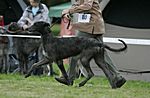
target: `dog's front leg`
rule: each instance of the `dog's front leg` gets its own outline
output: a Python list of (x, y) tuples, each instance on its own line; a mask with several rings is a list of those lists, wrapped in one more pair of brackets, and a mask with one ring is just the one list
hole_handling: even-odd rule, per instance
[(66, 80), (68, 86), (69, 85), (71, 84), (71, 83), (69, 79), (68, 80), (68, 76), (63, 64), (63, 60), (60, 60), (56, 62), (62, 74)]
[(38, 62), (33, 64), (25, 76), (25, 78), (26, 78), (30, 76), (31, 76), (32, 71), (36, 68), (45, 64), (48, 64), (50, 62), (49, 59), (48, 60), (45, 56), (43, 59)]

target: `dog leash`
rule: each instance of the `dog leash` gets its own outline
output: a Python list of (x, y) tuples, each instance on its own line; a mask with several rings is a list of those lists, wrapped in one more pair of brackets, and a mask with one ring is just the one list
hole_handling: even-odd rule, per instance
[[(64, 18), (65, 14), (64, 13), (61, 17), (61, 19), (62, 19), (64, 23), (68, 23), (67, 28), (68, 30), (71, 22), (71, 16), (69, 14), (67, 15), (68, 19), (68, 22), (67, 22), (64, 20), (65, 16)], [(60, 22), (60, 19), (58, 19), (48, 28), (52, 28), (59, 20)]]
[(123, 70), (119, 70), (119, 72), (129, 73), (134, 74), (141, 74), (146, 73), (150, 73), (150, 71), (133, 71)]
[(58, 23), (59, 20), (60, 22), (60, 19), (58, 19), (48, 28), (52, 28), (56, 23)]

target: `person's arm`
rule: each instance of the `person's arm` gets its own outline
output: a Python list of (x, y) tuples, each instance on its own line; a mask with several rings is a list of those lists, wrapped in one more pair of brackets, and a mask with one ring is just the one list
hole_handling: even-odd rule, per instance
[(91, 9), (93, 4), (94, 0), (87, 0), (82, 4), (77, 6), (73, 6), (69, 9), (64, 10), (62, 13), (63, 14), (68, 14), (79, 13), (87, 11)]
[(40, 20), (37, 21), (44, 21), (50, 23), (49, 16), (48, 17), (49, 11), (46, 5), (42, 4), (43, 8), (44, 6), (44, 11), (42, 12), (42, 16)]
[[(27, 20), (25, 19), (28, 18), (28, 14), (27, 9), (26, 7), (25, 11), (24, 11), (22, 16), (17, 23), (18, 23), (20, 27), (24, 27), (23, 26), (26, 27), (27, 25), (26, 24)], [(26, 26), (25, 26), (25, 25), (26, 25)]]
[(79, 0), (75, 2), (73, 2), (75, 3), (71, 5), (73, 6), (70, 7), (73, 7), (71, 8), (76, 7), (80, 5)]

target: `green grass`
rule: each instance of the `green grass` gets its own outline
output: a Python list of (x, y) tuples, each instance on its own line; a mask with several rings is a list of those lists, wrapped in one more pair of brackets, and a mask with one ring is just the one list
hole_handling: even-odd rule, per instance
[(80, 83), (78, 82), (82, 80), (82, 78), (75, 81), (75, 84), (72, 86), (66, 86), (59, 83), (55, 81), (54, 77), (43, 76), (37, 77), (39, 76), (32, 76), (26, 79), (25, 80), (24, 76), (18, 75), (14, 75), (8, 74), (10, 75), (0, 74), (0, 98), (150, 98), (150, 84), (149, 82), (135, 81), (127, 81), (127, 82), (122, 88), (116, 89), (111, 89), (105, 77), (95, 77), (90, 80), (85, 86), (80, 88), (76, 86)]

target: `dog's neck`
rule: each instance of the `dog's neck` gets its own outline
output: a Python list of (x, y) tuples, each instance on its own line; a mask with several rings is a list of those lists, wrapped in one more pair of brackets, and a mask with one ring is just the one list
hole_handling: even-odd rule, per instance
[(48, 28), (50, 27), (45, 27), (42, 33), (41, 32), (42, 36), (41, 35), (43, 43), (47, 43), (47, 41), (53, 41), (54, 37), (53, 39), (53, 35), (50, 29)]
[(44, 30), (41, 31), (42, 33), (41, 32), (42, 36), (48, 36), (53, 37), (53, 36), (49, 27), (45, 27)]

